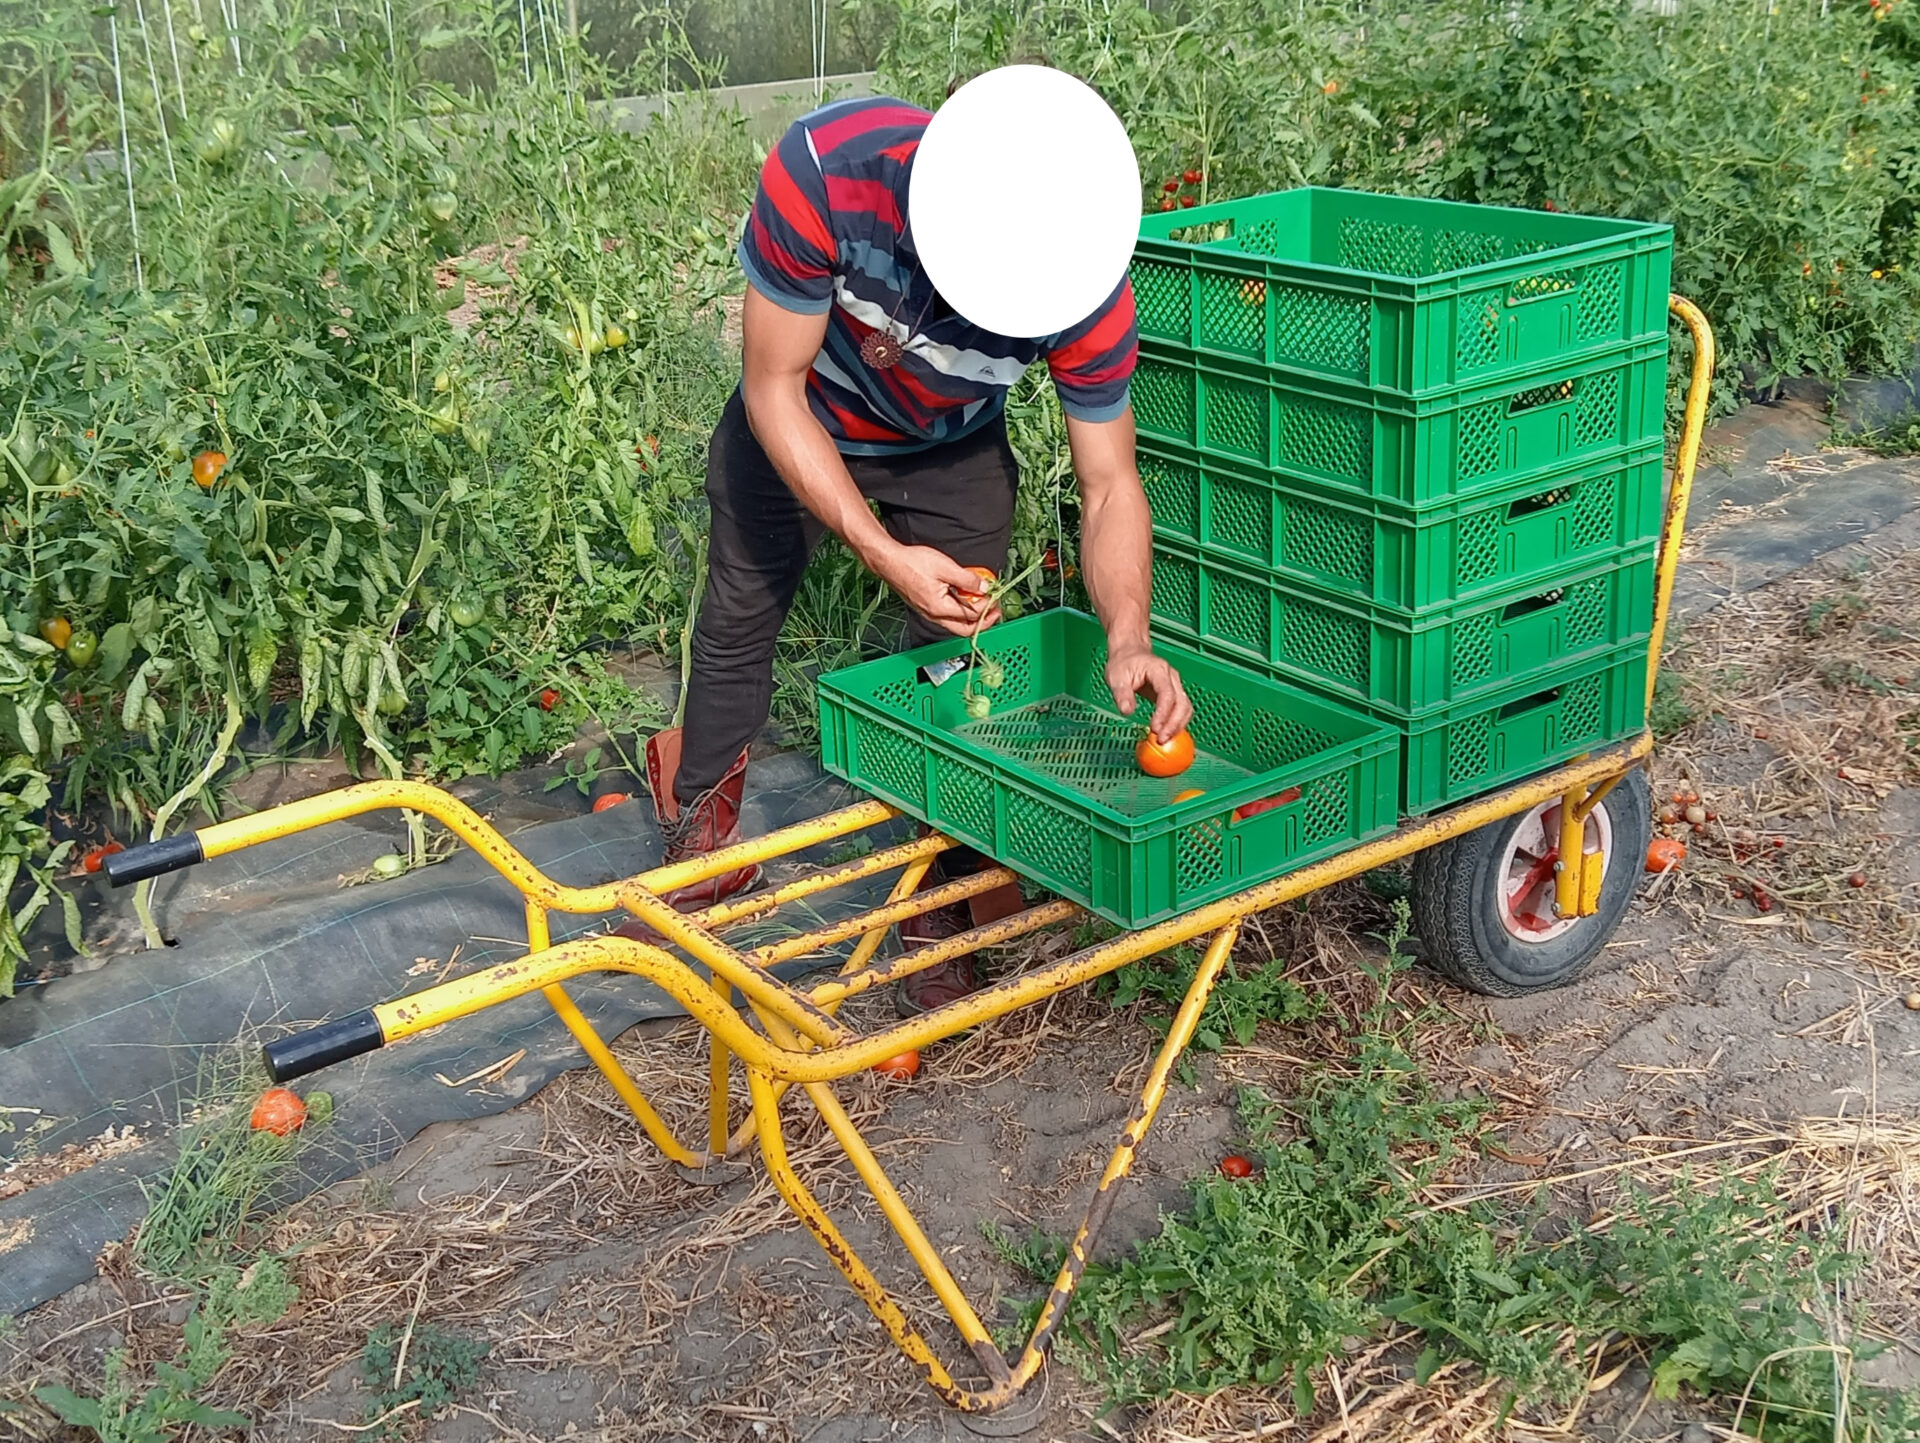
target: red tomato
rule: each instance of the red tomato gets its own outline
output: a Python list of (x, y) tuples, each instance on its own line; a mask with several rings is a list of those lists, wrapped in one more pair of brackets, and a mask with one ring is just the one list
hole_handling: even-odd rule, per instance
[(1650, 873), (1662, 873), (1678, 867), (1686, 859), (1687, 851), (1685, 844), (1675, 839), (1662, 837), (1654, 839), (1649, 845), (1645, 860), (1645, 870)]
[(98, 873), (101, 869), (105, 858), (124, 850), (123, 846), (116, 841), (111, 841), (86, 851), (82, 859), (82, 870), (88, 873)]
[(560, 693), (552, 688), (546, 688), (539, 694), (539, 705), (543, 711), (552, 711), (561, 699)]
[(1166, 197), (1160, 203), (1158, 209), (1164, 212), (1174, 209), (1174, 200), (1170, 197)]
[(591, 808), (591, 812), (598, 813), (631, 800), (631, 794), (625, 792), (605, 794), (594, 801)]
[(1252, 1175), (1253, 1165), (1247, 1157), (1239, 1154), (1229, 1154), (1220, 1159), (1219, 1169), (1225, 1176), (1235, 1179), (1243, 1179)]
[(1197, 170), (1189, 169), (1184, 172), (1182, 178), (1183, 182), (1188, 185), (1198, 185), (1204, 179), (1203, 174)]
[(1176, 179), (1170, 179), (1163, 183), (1162, 189), (1165, 194), (1172, 194), (1178, 191), (1180, 187), (1180, 181)]
[(300, 1097), (289, 1089), (277, 1087), (266, 1090), (258, 1100), (251, 1116), (252, 1129), (271, 1132), (278, 1136), (285, 1136), (299, 1129), (306, 1121), (307, 1107)]
[(1182, 195), (1179, 199), (1179, 206), (1182, 208), (1190, 208), (1197, 204), (1196, 198), (1190, 195)]
[(908, 1050), (875, 1065), (872, 1070), (881, 1076), (893, 1081), (906, 1082), (917, 1075), (921, 1067), (920, 1054), (915, 1050)]
[(989, 597), (989, 590), (996, 580), (995, 573), (987, 568), (979, 566), (971, 566), (966, 569), (981, 579), (984, 584), (981, 590), (960, 592), (956, 593), (961, 599), (975, 605), (986, 602)]

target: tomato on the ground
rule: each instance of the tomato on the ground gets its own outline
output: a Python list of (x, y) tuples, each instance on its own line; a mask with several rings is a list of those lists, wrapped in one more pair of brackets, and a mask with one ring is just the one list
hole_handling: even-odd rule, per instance
[(1250, 1177), (1254, 1169), (1251, 1161), (1245, 1156), (1238, 1154), (1228, 1154), (1220, 1160), (1219, 1169), (1226, 1177), (1237, 1179)]
[(552, 711), (561, 699), (561, 694), (553, 688), (545, 688), (539, 695), (539, 706), (544, 711)]
[(908, 1050), (874, 1065), (872, 1070), (883, 1077), (895, 1081), (907, 1081), (917, 1075), (921, 1067), (920, 1054), (915, 1050)]
[(251, 1125), (254, 1130), (265, 1131), (284, 1137), (299, 1129), (306, 1122), (307, 1108), (299, 1096), (287, 1088), (275, 1087), (262, 1093), (251, 1114)]
[(1687, 848), (1684, 843), (1676, 839), (1660, 837), (1653, 840), (1649, 845), (1645, 861), (1645, 870), (1650, 873), (1661, 873), (1678, 867), (1687, 857)]
[(83, 855), (81, 862), (82, 870), (87, 873), (99, 873), (106, 858), (124, 850), (123, 845), (115, 841), (110, 841), (90, 849)]
[(604, 795), (596, 799), (591, 806), (591, 812), (598, 813), (627, 802), (631, 800), (631, 793), (625, 792), (617, 792)]

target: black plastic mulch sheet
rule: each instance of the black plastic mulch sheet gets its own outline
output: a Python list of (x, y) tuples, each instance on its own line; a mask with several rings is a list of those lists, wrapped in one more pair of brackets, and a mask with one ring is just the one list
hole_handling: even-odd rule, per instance
[[(132, 1124), (148, 1143), (0, 1203), (0, 1315), (22, 1312), (92, 1277), (101, 1247), (126, 1235), (147, 1211), (142, 1184), (174, 1160), (173, 1126), (216, 1069), (265, 1039), (524, 953), (525, 921), (520, 894), (469, 851), (394, 881), (342, 889), (340, 877), (363, 869), (402, 835), (394, 813), (334, 824), (221, 858), (161, 881), (155, 910), (178, 946), (119, 956), (103, 969), (33, 988), (0, 1005), (1, 1160), (54, 1150)], [(353, 1174), (385, 1158), (429, 1124), (504, 1111), (585, 1058), (545, 1001), (535, 994), (312, 1076), (300, 1088), (330, 1090), (337, 1105), (324, 1145), (305, 1153), (301, 1193)], [(641, 800), (605, 812), (524, 828), (510, 840), (562, 883), (587, 886), (657, 865), (661, 846), (650, 807)], [(743, 830), (754, 836), (858, 799), (804, 756), (786, 754), (754, 765)], [(609, 1039), (642, 1020), (681, 1014), (671, 999), (638, 978), (602, 973), (567, 984), (586, 1017)], [(884, 876), (819, 898), (780, 928), (787, 931), (882, 901), (892, 878)], [(447, 1086), (519, 1051), (526, 1054), (501, 1080), (484, 1088)], [(555, 941), (603, 929), (609, 919), (554, 916)], [(794, 976), (831, 959), (811, 958), (781, 968)], [(796, 858), (818, 862), (832, 844)]]

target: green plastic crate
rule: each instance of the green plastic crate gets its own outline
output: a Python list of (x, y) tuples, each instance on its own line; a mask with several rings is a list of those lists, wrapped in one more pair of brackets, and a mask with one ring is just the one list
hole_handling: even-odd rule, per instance
[[(1062, 608), (1003, 623), (981, 636), (981, 650), (1003, 673), (987, 719), (969, 719), (964, 704), (966, 668), (949, 673), (939, 664), (969, 657), (968, 643), (959, 639), (824, 675), (818, 681), (824, 763), (828, 770), (992, 856), (1012, 869), (1122, 926), (1138, 927), (1184, 912), (1386, 832), (1396, 824), (1400, 743), (1392, 726), (1293, 687), (1170, 645), (1161, 651), (1179, 670), (1196, 711), (1190, 730), (1200, 754), (1189, 771), (1175, 778), (1146, 778), (1132, 758), (1144, 721), (1120, 718), (1104, 681), (1105, 644), (1100, 625), (1086, 614)], [(1173, 797), (1195, 786), (1205, 794), (1176, 804)]]
[(1327, 381), (1294, 381), (1250, 364), (1194, 356), (1143, 341), (1130, 391), (1138, 431), (1150, 444), (1170, 442), (1203, 457), (1254, 465), (1405, 506), (1424, 506), (1555, 473), (1581, 461), (1603, 462), (1622, 450), (1663, 439), (1668, 347), (1664, 336), (1610, 356), (1434, 398), (1410, 398)]
[(1311, 187), (1145, 217), (1131, 273), (1141, 336), (1209, 355), (1249, 358), (1270, 367), (1416, 395), (1584, 359), (1618, 345), (1666, 336), (1673, 233), (1668, 226)]
[(1434, 608), (1414, 617), (1319, 593), (1297, 582), (1251, 571), (1239, 563), (1221, 563), (1162, 541), (1155, 548), (1152, 608), (1156, 635), (1169, 635), (1222, 659), (1232, 659), (1394, 718), (1417, 716), (1540, 677), (1651, 632), (1655, 564), (1653, 544), (1486, 598)]
[(1196, 456), (1172, 445), (1141, 446), (1138, 467), (1151, 504), (1155, 536), (1244, 567), (1250, 563), (1331, 594), (1408, 613), (1500, 591), (1657, 537), (1663, 515), (1663, 457), (1656, 441), (1599, 462), (1416, 511), (1257, 469)]
[(1648, 646), (1641, 641), (1571, 667), (1548, 681), (1529, 681), (1496, 696), (1449, 708), (1406, 726), (1403, 806), (1409, 815), (1419, 815), (1475, 797), (1612, 742), (1637, 734), (1645, 726)]

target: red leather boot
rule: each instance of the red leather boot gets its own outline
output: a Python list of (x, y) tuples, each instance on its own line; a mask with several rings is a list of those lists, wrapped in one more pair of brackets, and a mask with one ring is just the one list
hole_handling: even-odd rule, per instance
[[(646, 773), (664, 843), (663, 865), (688, 860), (738, 842), (747, 760), (746, 748), (714, 786), (683, 809), (672, 790), (680, 762), (682, 731), (671, 727), (648, 738), (645, 750)], [(753, 886), (759, 879), (759, 866), (749, 865), (663, 893), (663, 899), (679, 911), (690, 912), (704, 909)], [(652, 935), (635, 920), (614, 929), (619, 935)]]
[[(897, 928), (902, 947), (909, 951), (1019, 912), (1025, 905), (1017, 882), (1008, 882), (987, 892), (902, 921)], [(903, 1017), (929, 1011), (978, 990), (982, 984), (975, 954), (968, 953), (901, 980), (895, 991), (896, 1010)], [(968, 847), (958, 847), (938, 855), (921, 885), (928, 889), (996, 865), (989, 859)]]

